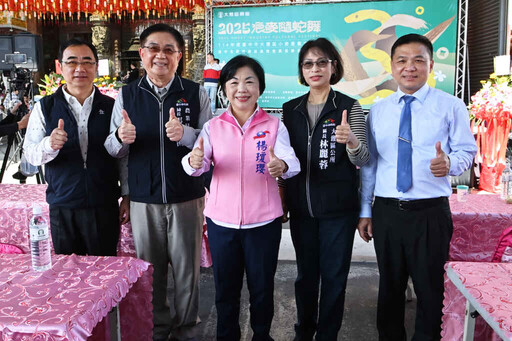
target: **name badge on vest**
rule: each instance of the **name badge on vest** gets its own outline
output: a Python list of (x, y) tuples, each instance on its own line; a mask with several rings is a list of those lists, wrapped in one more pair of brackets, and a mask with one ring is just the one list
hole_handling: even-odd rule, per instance
[(335, 120), (331, 118), (327, 118), (322, 124), (322, 136), (320, 140), (319, 149), (319, 169), (323, 170), (327, 169), (329, 163), (335, 163), (336, 149), (336, 135), (335, 137), (336, 127)]
[(265, 131), (261, 131), (257, 132), (253, 139), (255, 141), (256, 145), (256, 173), (259, 174), (265, 174), (265, 158), (267, 154), (266, 152), (268, 147), (265, 140), (264, 139), (270, 132), (266, 130)]
[(186, 100), (185, 98), (180, 98), (176, 103), (176, 108), (175, 113), (181, 124), (188, 126), (190, 126), (191, 119), (190, 112), (189, 104)]

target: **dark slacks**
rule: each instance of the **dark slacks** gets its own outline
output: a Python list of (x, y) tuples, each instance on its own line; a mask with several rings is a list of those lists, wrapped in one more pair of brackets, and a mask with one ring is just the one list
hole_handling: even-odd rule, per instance
[[(290, 222), (291, 235), (296, 254), (298, 273), (295, 283), (295, 291), (297, 310), (297, 322), (295, 326), (296, 336), (295, 341), (312, 340), (316, 332), (315, 340), (320, 341), (326, 340), (335, 341), (342, 322), (346, 287), (350, 264), (355, 231), (358, 219), (357, 213), (349, 213), (342, 217), (330, 218), (291, 217)], [(320, 301), (318, 301), (319, 295), (320, 286)]]
[(216, 296), (215, 300), (217, 312), (217, 340), (230, 341), (239, 341), (241, 336), (239, 323), (240, 297), (245, 269), (247, 280), (247, 285), (250, 296), (250, 319), (253, 335), (252, 341), (268, 341), (273, 340), (269, 334), (274, 312), (273, 292), (274, 288), (274, 280), (277, 264), (282, 225), (280, 217), (269, 224), (259, 227), (248, 229), (233, 229), (216, 225), (211, 219), (207, 218), (208, 236), (212, 258)]
[(379, 340), (399, 341), (406, 340), (404, 324), (405, 293), (408, 277), (412, 278), (417, 300), (415, 331), (412, 340), (440, 340), (444, 285), (444, 264), (448, 260), (449, 246), (453, 229), (451, 214), (447, 198), (440, 198), (433, 206), (425, 208), (402, 209), (395, 205), (386, 204), (386, 200), (376, 197), (373, 209), (373, 235), (380, 276), (377, 315), (377, 326), (379, 333)]
[(50, 213), (49, 211), (52, 240), (56, 254), (68, 254), (106, 256), (116, 256), (116, 250), (120, 232), (119, 209), (117, 202), (113, 204), (95, 208), (81, 208), (73, 209), (57, 207), (50, 207)]

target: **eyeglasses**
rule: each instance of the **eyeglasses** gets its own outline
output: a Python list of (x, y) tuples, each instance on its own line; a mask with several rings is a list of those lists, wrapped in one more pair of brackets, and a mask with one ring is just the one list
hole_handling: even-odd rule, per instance
[(156, 45), (152, 45), (148, 46), (144, 46), (141, 48), (147, 48), (150, 53), (155, 54), (160, 53), (162, 50), (164, 54), (169, 56), (174, 54), (175, 53), (180, 52), (179, 50), (175, 50), (171, 48), (166, 48), (162, 49), (160, 46)]
[(328, 63), (332, 62), (332, 60), (326, 59), (320, 59), (316, 61), (305, 61), (301, 64), (304, 69), (312, 69), (315, 64), (316, 64), (318, 68), (325, 68), (328, 64)]
[(84, 61), (80, 62), (76, 60), (73, 60), (69, 61), (63, 61), (62, 63), (72, 68), (75, 68), (79, 66), (79, 65), (83, 65), (85, 67), (92, 67), (97, 64), (96, 63), (95, 61)]

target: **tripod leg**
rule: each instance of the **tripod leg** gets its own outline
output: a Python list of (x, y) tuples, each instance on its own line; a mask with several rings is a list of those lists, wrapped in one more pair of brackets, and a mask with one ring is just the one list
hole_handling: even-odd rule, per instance
[(10, 150), (14, 140), (14, 135), (12, 134), (8, 136), (8, 144), (5, 153), (2, 165), (0, 172), (0, 184), (3, 180), (3, 178), (5, 171), (9, 158)]

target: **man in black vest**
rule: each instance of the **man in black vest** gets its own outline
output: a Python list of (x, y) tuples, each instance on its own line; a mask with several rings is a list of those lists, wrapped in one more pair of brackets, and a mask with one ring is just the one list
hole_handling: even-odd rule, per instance
[[(146, 29), (140, 36), (141, 47), (139, 51), (146, 75), (122, 88), (115, 102), (111, 126), (111, 134), (104, 143), (112, 156), (128, 159), (128, 180), (129, 184), (131, 220), (137, 256), (154, 264), (153, 283), (153, 300), (154, 340), (168, 340), (169, 334), (176, 340), (194, 340), (197, 333), (199, 298), (199, 271), (204, 201), (204, 185), (201, 178), (189, 177), (181, 167), (181, 160), (192, 148), (202, 126), (211, 116), (208, 96), (205, 89), (193, 82), (180, 77), (184, 39), (178, 31), (165, 24), (156, 24)], [(174, 301), (167, 300), (167, 272), (170, 264), (174, 281)], [(174, 309), (169, 309), (169, 303), (174, 304)]]
[(119, 179), (119, 172), (116, 160), (109, 155), (102, 144), (109, 133), (109, 124), (114, 100), (103, 95), (93, 85), (93, 81), (96, 76), (98, 57), (93, 45), (73, 38), (61, 46), (58, 58), (66, 84), (62, 86), (52, 95), (44, 97), (33, 109), (24, 141), (24, 150), (27, 161), (36, 166), (45, 165), (45, 177), (48, 184), (47, 193), (47, 201), (50, 206), (50, 220), (53, 245), (56, 253), (61, 254), (116, 255), (116, 247), (119, 235), (120, 215), (124, 216), (123, 223), (128, 219), (127, 205), (128, 201), (124, 199), (120, 210), (118, 200), (120, 196)]

